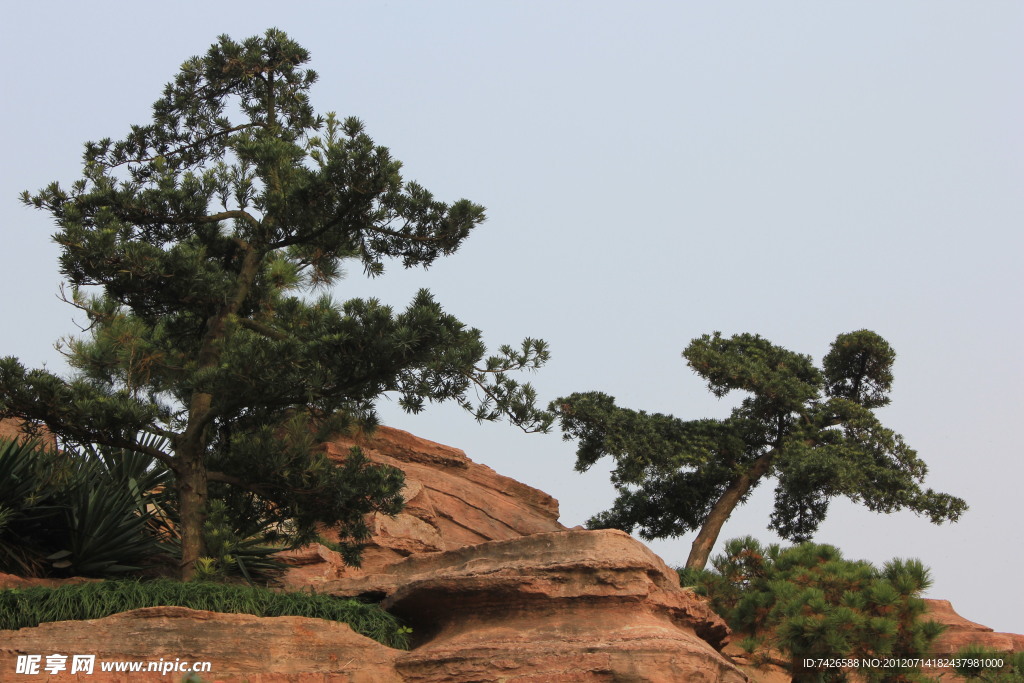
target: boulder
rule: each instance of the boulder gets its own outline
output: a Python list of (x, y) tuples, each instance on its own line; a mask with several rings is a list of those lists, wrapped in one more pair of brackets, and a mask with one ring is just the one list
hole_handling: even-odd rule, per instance
[(397, 669), (407, 681), (586, 681), (609, 680), (663, 681), (744, 681), (747, 677), (717, 652), (730, 631), (700, 598), (679, 586), (678, 575), (645, 546), (618, 530), (584, 531), (570, 530), (478, 544), (444, 552), (412, 556), (387, 568), (387, 573), (341, 579), (324, 587), (340, 595), (386, 595), (384, 606), (411, 624), (416, 641), (414, 649), (396, 660)]

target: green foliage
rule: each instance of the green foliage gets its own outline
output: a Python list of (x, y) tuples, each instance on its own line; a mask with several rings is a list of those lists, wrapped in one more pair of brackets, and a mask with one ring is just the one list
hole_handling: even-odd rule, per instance
[(154, 465), (152, 459), (136, 454), (93, 449), (60, 453), (40, 448), (37, 442), (0, 441), (0, 561), (0, 570), (25, 575), (66, 575), (101, 576), (139, 570), (141, 565), (162, 552), (160, 528), (154, 524), (156, 493), (167, 479), (167, 471)]
[(40, 548), (34, 540), (43, 535), (49, 521), (58, 511), (48, 504), (57, 490), (56, 474), (52, 466), (53, 456), (42, 450), (37, 442), (20, 442), (12, 440), (0, 440), (0, 571), (34, 576), (41, 570), (45, 556), (48, 552)]
[(619, 494), (612, 508), (590, 519), (591, 528), (613, 527), (638, 532), (646, 539), (672, 537), (700, 530), (689, 565), (702, 568), (724, 521), (766, 477), (776, 479), (775, 506), (768, 527), (796, 543), (810, 539), (824, 519), (833, 498), (843, 496), (880, 513), (908, 509), (928, 516), (933, 523), (957, 520), (967, 507), (962, 499), (920, 487), (928, 468), (900, 436), (882, 425), (873, 410), (888, 403), (895, 352), (874, 332), (863, 330), (837, 336), (819, 371), (808, 356), (793, 353), (754, 334), (705, 335), (692, 341), (682, 355), (717, 397), (739, 390), (747, 395), (727, 419), (682, 420), (673, 416), (619, 408), (612, 397), (599, 392), (575, 393), (552, 402), (549, 408), (557, 413), (565, 440), (578, 440), (576, 469), (585, 471), (605, 455), (615, 460), (612, 480)]
[(284, 548), (284, 536), (274, 528), (274, 522), (259, 514), (263, 510), (254, 510), (250, 515), (241, 515), (232, 520), (231, 508), (222, 500), (213, 500), (208, 507), (209, 513), (204, 524), (204, 538), (209, 556), (200, 560), (201, 565), (196, 578), (200, 580), (224, 580), (232, 576), (241, 575), (250, 583), (256, 578), (267, 580), (275, 577), (285, 570), (286, 564), (272, 556)]
[(959, 661), (959, 665), (954, 668), (956, 675), (971, 681), (976, 681), (988, 683), (1019, 683), (1024, 682), (1024, 652), (1008, 653), (999, 651), (979, 645), (968, 645), (954, 654), (953, 658)]
[[(62, 341), (73, 374), (69, 377), (23, 367), (16, 358), (0, 358), (0, 415), (46, 425), (68, 448), (99, 444), (156, 457), (173, 475), (186, 577), (204, 550), (205, 500), (260, 506), (264, 517), (276, 515), (295, 540), (311, 538), (318, 523), (339, 527), (348, 560), (357, 562), (365, 512), (394, 513), (401, 505), (402, 474), (353, 454), (340, 471), (311, 447), (315, 439), (354, 425), (375, 426), (375, 401), (389, 393), (410, 413), (436, 401), (454, 400), (482, 421), (505, 416), (527, 431), (547, 431), (554, 416), (537, 407), (534, 389), (509, 377), (512, 371), (537, 369), (549, 359), (545, 342), (527, 338), (518, 349), (506, 345), (489, 357), (480, 332), (446, 313), (427, 290), (420, 291), (402, 312), (371, 298), (337, 302), (321, 291), (339, 282), (345, 260), (357, 260), (369, 276), (381, 275), (390, 261), (421, 268), (455, 252), (484, 218), (484, 208), (467, 200), (444, 204), (419, 184), (402, 179), (400, 162), (368, 136), (360, 120), (316, 115), (308, 97), (318, 75), (307, 67), (309, 53), (278, 29), (238, 43), (223, 35), (205, 55), (188, 60), (154, 105), (151, 122), (133, 127), (123, 139), (86, 143), (82, 176), (68, 188), (56, 182), (21, 199), (54, 216), (61, 269), (71, 286), (64, 296), (87, 320), (86, 335)], [(143, 442), (146, 435), (165, 437), (164, 446)]]
[[(704, 571), (695, 577), (691, 570), (681, 570), (689, 579), (697, 578), (697, 591), (707, 596), (712, 607), (737, 631), (750, 635), (747, 644), (752, 648), (773, 648), (790, 655), (794, 680), (817, 680), (822, 675), (843, 676), (838, 670), (810, 671), (803, 667), (804, 658), (868, 658), (892, 656), (907, 658), (930, 655), (930, 644), (942, 631), (940, 624), (922, 619), (926, 606), (919, 596), (932, 584), (928, 570), (917, 560), (893, 560), (880, 569), (866, 562), (846, 560), (834, 546), (806, 543), (784, 549), (777, 545), (765, 547), (751, 537), (727, 541), (724, 552), (712, 560), (714, 571)], [(903, 680), (917, 671), (889, 669), (857, 671), (871, 680)]]
[(349, 624), (354, 631), (391, 647), (407, 649), (410, 630), (394, 617), (376, 605), (314, 593), (281, 593), (258, 587), (201, 582), (182, 583), (168, 580), (146, 581), (119, 580), (60, 586), (52, 589), (40, 587), (0, 590), (0, 631), (36, 626), (51, 621), (95, 619), (139, 608), (157, 606), (180, 606), (198, 610), (266, 616), (299, 616), (331, 620)]

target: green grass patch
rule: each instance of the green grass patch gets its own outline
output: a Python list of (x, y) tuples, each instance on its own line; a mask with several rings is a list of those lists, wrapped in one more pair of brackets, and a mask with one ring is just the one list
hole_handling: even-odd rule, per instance
[(69, 585), (53, 588), (38, 587), (0, 590), (0, 631), (36, 626), (43, 622), (94, 619), (143, 607), (164, 606), (179, 606), (193, 609), (261, 616), (298, 616), (324, 619), (346, 623), (356, 632), (394, 648), (409, 649), (409, 630), (395, 617), (376, 605), (315, 593), (297, 592), (281, 593), (258, 587), (202, 582), (183, 583), (165, 579), (151, 581), (119, 580)]

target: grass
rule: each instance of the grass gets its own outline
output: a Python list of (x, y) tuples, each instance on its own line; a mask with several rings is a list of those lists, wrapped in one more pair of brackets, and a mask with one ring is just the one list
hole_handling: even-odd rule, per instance
[(121, 580), (88, 583), (50, 588), (40, 587), (0, 590), (0, 631), (36, 626), (43, 622), (94, 619), (138, 608), (157, 606), (179, 606), (200, 610), (268, 616), (298, 616), (324, 619), (346, 623), (356, 632), (394, 648), (409, 649), (409, 629), (403, 626), (397, 618), (375, 605), (323, 594), (302, 592), (280, 593), (257, 587), (203, 582), (183, 583), (165, 579), (151, 581)]

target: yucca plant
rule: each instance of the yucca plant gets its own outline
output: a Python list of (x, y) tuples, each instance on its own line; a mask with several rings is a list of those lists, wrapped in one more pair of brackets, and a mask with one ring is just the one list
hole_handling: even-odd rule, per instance
[(134, 454), (113, 453), (88, 447), (57, 452), (41, 448), (37, 442), (0, 441), (0, 570), (27, 576), (52, 575), (102, 576), (140, 570), (147, 561), (163, 552), (161, 530), (154, 524), (156, 495), (167, 480), (167, 472), (151, 458)]
[(57, 488), (52, 454), (42, 449), (39, 441), (23, 441), (0, 439), (0, 571), (27, 576), (36, 576), (44, 570), (46, 553), (44, 544), (49, 523), (60, 511), (53, 503)]
[[(138, 571), (147, 561), (161, 553), (161, 536), (153, 524), (155, 499), (169, 478), (166, 469), (152, 458), (138, 453), (95, 448), (90, 446), (68, 456), (69, 481), (64, 498), (65, 508), (66, 541), (61, 549), (49, 556), (56, 568), (64, 568), (76, 575), (99, 576)], [(149, 436), (144, 441), (153, 444), (162, 440)]]

